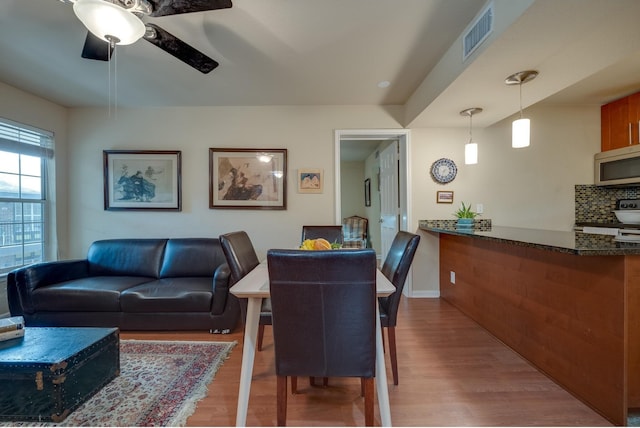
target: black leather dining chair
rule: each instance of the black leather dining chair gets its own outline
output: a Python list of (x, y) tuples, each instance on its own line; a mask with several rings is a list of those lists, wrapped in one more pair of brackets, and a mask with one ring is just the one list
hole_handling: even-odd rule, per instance
[(336, 243), (343, 244), (343, 234), (342, 225), (303, 225), (302, 230), (302, 236), (301, 241), (304, 241), (306, 239), (312, 239), (323, 238), (332, 243)]
[(420, 236), (406, 231), (399, 231), (395, 236), (384, 262), (381, 271), (395, 287), (397, 291), (386, 297), (382, 297), (378, 298), (379, 302), (380, 320), (382, 328), (387, 330), (389, 352), (393, 374), (394, 384), (399, 385), (396, 345), (395, 329), (397, 322), (397, 315), (400, 301), (405, 282), (419, 243)]
[[(248, 235), (245, 231), (238, 231), (225, 234), (219, 236), (220, 243), (231, 272), (231, 282), (236, 283), (257, 266), (259, 261), (253, 245)], [(260, 314), (257, 347), (258, 351), (262, 351), (262, 345), (265, 325), (271, 325), (271, 303), (269, 299), (263, 299)], [(247, 303), (246, 299), (241, 299), (241, 304), (244, 320), (246, 316), (246, 309)]]
[(286, 425), (287, 396), (287, 377), (309, 376), (316, 377), (360, 377), (365, 399), (365, 425), (373, 426), (374, 384), (376, 351), (375, 347), (376, 313), (376, 258), (374, 249), (350, 250), (305, 251), (301, 250), (268, 250), (267, 257), (269, 273), (277, 382), (277, 422), (280, 427)]

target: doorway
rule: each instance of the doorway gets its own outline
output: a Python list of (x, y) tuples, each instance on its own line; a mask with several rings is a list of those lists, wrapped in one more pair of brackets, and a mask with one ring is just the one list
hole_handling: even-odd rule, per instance
[[(410, 136), (410, 130), (402, 129), (368, 129), (364, 130), (336, 130), (334, 138), (335, 142), (335, 181), (336, 185), (335, 198), (335, 214), (336, 224), (341, 224), (344, 217), (352, 214), (342, 210), (342, 194), (351, 189), (345, 189), (341, 179), (343, 158), (347, 153), (355, 150), (359, 152), (362, 160), (373, 154), (377, 155), (394, 140), (398, 142), (398, 189), (397, 196), (398, 216), (398, 229), (407, 231), (409, 226), (412, 222), (410, 216), (411, 211), (409, 170)], [(369, 214), (369, 230), (374, 239), (372, 239), (373, 247), (381, 261), (386, 255), (382, 249), (389, 247), (390, 243), (381, 243), (383, 238), (381, 232), (381, 217), (379, 203), (381, 197), (375, 197), (375, 192), (379, 191), (379, 177), (375, 175), (374, 171), (367, 171), (363, 169), (362, 184), (368, 177), (370, 181), (372, 206), (367, 210)], [(412, 296), (412, 289), (411, 282), (409, 277), (404, 289), (404, 295)], [(374, 204), (378, 204), (377, 208)]]

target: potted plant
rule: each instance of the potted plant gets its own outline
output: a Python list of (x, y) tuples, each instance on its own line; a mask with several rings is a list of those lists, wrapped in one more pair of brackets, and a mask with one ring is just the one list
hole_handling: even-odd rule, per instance
[(457, 227), (467, 228), (471, 228), (474, 224), (474, 220), (479, 214), (471, 210), (471, 204), (467, 205), (462, 201), (460, 208), (453, 214), (458, 219), (457, 223)]

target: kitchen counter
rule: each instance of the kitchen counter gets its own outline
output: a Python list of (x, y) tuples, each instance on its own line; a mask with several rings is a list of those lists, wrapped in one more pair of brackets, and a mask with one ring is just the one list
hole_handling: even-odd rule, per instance
[(501, 242), (519, 246), (524, 246), (565, 253), (584, 256), (591, 255), (597, 256), (606, 255), (640, 255), (640, 242), (618, 242), (611, 235), (590, 234), (579, 231), (558, 231), (497, 226), (481, 227), (469, 231), (456, 229), (454, 221), (421, 220), (418, 227), (424, 231), (471, 237), (486, 240)]
[(615, 242), (615, 235), (587, 234), (580, 231), (559, 231), (493, 226), (490, 221), (476, 220), (475, 228), (469, 231), (456, 229), (454, 220), (422, 220), (419, 228), (428, 235), (424, 241), (438, 244), (429, 246), (430, 253), (437, 259), (439, 296), (460, 310), (559, 384), (617, 425), (627, 425), (628, 408), (640, 408), (640, 279), (640, 242)]

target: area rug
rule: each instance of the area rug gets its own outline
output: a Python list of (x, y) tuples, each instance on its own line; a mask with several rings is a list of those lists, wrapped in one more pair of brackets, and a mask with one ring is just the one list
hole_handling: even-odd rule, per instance
[(9, 422), (0, 424), (0, 426), (129, 426), (184, 426), (188, 417), (195, 411), (197, 402), (207, 395), (207, 387), (237, 342), (172, 341), (120, 340), (121, 374), (60, 423)]

